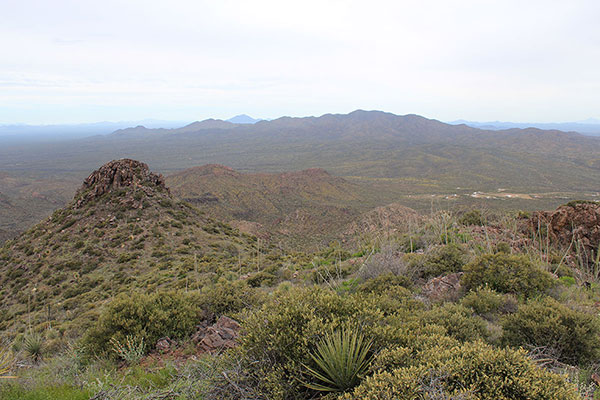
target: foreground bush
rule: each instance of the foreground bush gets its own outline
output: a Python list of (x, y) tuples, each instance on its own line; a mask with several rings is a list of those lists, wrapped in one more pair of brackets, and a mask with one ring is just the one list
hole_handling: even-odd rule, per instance
[(551, 275), (534, 264), (525, 256), (520, 256), (502, 253), (484, 255), (479, 257), (464, 267), (464, 274), (462, 280), (462, 284), (468, 289), (475, 289), (486, 286), (498, 292), (505, 293), (511, 293), (527, 297), (546, 292), (553, 284), (553, 279)]
[(434, 324), (446, 328), (446, 334), (460, 341), (471, 341), (481, 339), (486, 339), (489, 335), (485, 321), (481, 318), (473, 315), (473, 311), (469, 308), (458, 304), (447, 303), (442, 306), (438, 306), (424, 313), (421, 319), (425, 324)]
[(196, 300), (199, 306), (208, 312), (218, 315), (230, 315), (255, 306), (259, 304), (263, 301), (259, 292), (251, 287), (244, 281), (240, 280), (231, 282), (223, 279), (214, 284), (204, 286)]
[(516, 313), (505, 317), (502, 323), (503, 331), (502, 339), (504, 343), (515, 346), (522, 346), (528, 348), (544, 348), (546, 354), (556, 357), (560, 361), (573, 364), (577, 364), (594, 360), (600, 356), (600, 324), (596, 316), (574, 310), (562, 304), (551, 298), (546, 298), (540, 301), (536, 300), (520, 306)]
[(464, 306), (472, 308), (477, 314), (487, 319), (492, 320), (497, 315), (516, 311), (517, 307), (517, 301), (515, 297), (509, 294), (501, 294), (487, 287), (483, 287), (466, 295), (461, 301)]
[(104, 309), (95, 326), (90, 329), (84, 340), (90, 351), (103, 353), (111, 349), (111, 341), (125, 342), (127, 336), (142, 340), (150, 346), (154, 345), (160, 337), (168, 336), (172, 339), (182, 338), (192, 333), (194, 328), (201, 318), (202, 312), (192, 294), (171, 291), (152, 294), (142, 294), (136, 293), (118, 296)]
[[(249, 317), (243, 327), (246, 333), (242, 340), (241, 350), (243, 359), (247, 362), (245, 369), (253, 376), (260, 377), (260, 381), (251, 382), (247, 384), (259, 387), (258, 391), (266, 394), (267, 398), (274, 399), (295, 398), (309, 390), (298, 381), (302, 378), (305, 383), (323, 383), (304, 373), (307, 366), (315, 370), (319, 368), (311, 357), (316, 350), (316, 344), (330, 332), (352, 327), (360, 330), (366, 340), (376, 339), (374, 329), (385, 321), (385, 316), (372, 296), (356, 295), (341, 296), (330, 290), (315, 288), (307, 289), (293, 288), (284, 293), (279, 292), (257, 312)], [(388, 302), (387, 307), (393, 307)]]
[(424, 262), (423, 277), (428, 278), (452, 273), (461, 271), (466, 262), (466, 252), (462, 247), (456, 244), (449, 244), (436, 248), (426, 255)]
[[(285, 293), (276, 293), (259, 311), (248, 318), (244, 326), (245, 335), (242, 339), (239, 357), (244, 362), (243, 369), (250, 378), (245, 384), (256, 392), (263, 393), (270, 399), (311, 398), (315, 395), (300, 383), (305, 382), (310, 389), (319, 385), (323, 386), (323, 380), (306, 372), (307, 368), (317, 371), (320, 367), (310, 355), (319, 350), (315, 346), (332, 331), (357, 328), (366, 340), (373, 341), (373, 353), (381, 353), (392, 347), (405, 346), (407, 358), (411, 359), (431, 347), (441, 345), (448, 349), (457, 346), (461, 341), (487, 337), (487, 330), (483, 320), (472, 315), (472, 310), (460, 305), (447, 305), (426, 311), (424, 304), (412, 298), (411, 292), (400, 286), (392, 286), (382, 293), (358, 293), (341, 296), (330, 290), (315, 288), (306, 289), (294, 288)], [(388, 365), (403, 365), (399, 361), (390, 359)], [(379, 361), (377, 370), (386, 368)]]
[(396, 369), (381, 371), (366, 379), (352, 392), (341, 396), (342, 400), (395, 400), (440, 399), (515, 400), (575, 400), (579, 398), (575, 388), (563, 377), (541, 369), (528, 359), (525, 352), (509, 349), (496, 349), (481, 342), (473, 342), (454, 347), (440, 346), (433, 346), (420, 354), (412, 357), (404, 357), (406, 364)]

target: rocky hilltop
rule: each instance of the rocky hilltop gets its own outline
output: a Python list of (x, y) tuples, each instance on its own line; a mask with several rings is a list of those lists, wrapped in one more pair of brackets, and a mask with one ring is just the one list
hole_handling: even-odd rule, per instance
[[(32, 325), (51, 324), (67, 331), (80, 331), (95, 319), (102, 303), (123, 291), (180, 288), (190, 286), (197, 288), (212, 280), (219, 268), (243, 270), (244, 266), (253, 265), (256, 258), (256, 238), (241, 234), (230, 226), (208, 217), (198, 209), (173, 197), (165, 184), (163, 177), (150, 171), (145, 163), (129, 159), (108, 162), (88, 176), (70, 204), (15, 239), (7, 241), (0, 251), (0, 331), (10, 328), (13, 335), (25, 329), (24, 321), (14, 325), (15, 317), (32, 309)], [(270, 260), (278, 260), (275, 256), (261, 262), (261, 266), (268, 266)], [(260, 251), (268, 254), (269, 250), (263, 243)]]
[(158, 193), (168, 193), (163, 176), (150, 172), (147, 164), (134, 160), (126, 159), (112, 161), (105, 164), (100, 168), (90, 174), (76, 194), (74, 207), (79, 208), (88, 203), (99, 198), (105, 194), (119, 190), (128, 188), (132, 188), (132, 194), (135, 194), (138, 190), (143, 192), (144, 196), (153, 196)]

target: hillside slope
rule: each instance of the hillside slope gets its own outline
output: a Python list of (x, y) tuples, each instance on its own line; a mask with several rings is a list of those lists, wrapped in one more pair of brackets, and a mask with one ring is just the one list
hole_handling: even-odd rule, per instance
[[(221, 275), (224, 270), (242, 271), (257, 262), (256, 238), (240, 234), (227, 225), (211, 219), (189, 204), (176, 200), (165, 186), (163, 177), (150, 172), (147, 165), (136, 161), (125, 159), (107, 163), (87, 178), (69, 205), (55, 212), (52, 216), (6, 244), (0, 251), (0, 330), (14, 333), (25, 330), (27, 324), (60, 327), (64, 331), (74, 335), (83, 331), (95, 318), (101, 305), (107, 300), (122, 292), (138, 288), (150, 291), (160, 288), (197, 288)], [(277, 256), (263, 261), (262, 265), (277, 261)], [(269, 251), (263, 245), (262, 252)]]
[(278, 174), (258, 173), (242, 173), (221, 165), (212, 164), (194, 168), (170, 175), (166, 179), (174, 194), (193, 204), (211, 215), (237, 226), (246, 227), (256, 234), (284, 244), (305, 245), (325, 245), (347, 224), (377, 201), (374, 196), (360, 186), (334, 176), (321, 169), (313, 169)]

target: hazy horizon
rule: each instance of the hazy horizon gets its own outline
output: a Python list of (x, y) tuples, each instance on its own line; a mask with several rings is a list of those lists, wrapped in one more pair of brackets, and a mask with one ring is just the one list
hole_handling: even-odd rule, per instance
[(600, 34), (596, 20), (600, 12), (600, 2), (586, 0), (559, 3), (507, 1), (495, 4), (466, 0), (457, 2), (429, 1), (414, 3), (384, 1), (278, 2), (269, 0), (209, 2), (173, 1), (167, 6), (163, 2), (134, 0), (124, 3), (114, 0), (97, 3), (88, 2), (26, 0), (1, 4), (0, 44), (6, 57), (0, 66), (0, 119), (1, 123), (54, 124), (151, 119), (185, 121), (213, 118), (226, 119), (241, 113), (269, 119), (284, 115), (299, 116), (345, 113), (358, 109), (375, 109), (401, 114), (417, 114), (441, 120), (553, 122), (578, 121), (598, 117)]
[[(370, 111), (379, 111), (389, 113), (391, 111), (381, 110), (373, 110), (357, 109), (346, 112), (334, 113), (325, 113), (314, 115), (281, 115), (270, 118), (265, 118), (261, 116), (250, 115), (246, 113), (242, 113), (223, 118), (217, 118), (209, 116), (194, 119), (182, 120), (156, 119), (151, 117), (139, 119), (103, 120), (94, 120), (78, 122), (68, 122), (42, 123), (38, 124), (25, 122), (8, 122), (0, 121), (0, 127), (21, 126), (41, 127), (60, 126), (66, 126), (112, 124), (141, 123), (146, 123), (158, 127), (162, 122), (170, 125), (179, 123), (185, 124), (212, 119), (227, 121), (237, 117), (244, 116), (250, 117), (257, 120), (272, 120), (287, 117), (300, 118), (319, 117), (330, 114), (338, 114), (345, 115), (357, 110)], [(442, 120), (437, 118), (416, 113), (408, 113), (450, 124), (463, 123), (472, 123), (485, 124), (489, 123), (540, 124), (569, 124), (596, 125), (600, 125), (600, 119), (591, 117), (582, 120), (556, 121), (552, 120), (547, 122), (535, 121), (499, 120), (494, 120), (484, 121), (467, 118), (460, 118), (453, 120)], [(409, 115), (407, 114), (391, 113), (397, 115)]]

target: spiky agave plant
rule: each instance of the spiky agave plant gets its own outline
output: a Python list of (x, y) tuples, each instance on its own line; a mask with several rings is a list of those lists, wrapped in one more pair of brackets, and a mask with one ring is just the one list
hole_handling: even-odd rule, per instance
[(44, 347), (44, 338), (39, 333), (31, 332), (23, 339), (22, 345), (25, 352), (32, 358), (34, 362), (38, 362), (42, 359)]
[(13, 378), (12, 376), (7, 376), (10, 371), (14, 360), (12, 356), (9, 351), (1, 347), (0, 348), (0, 379), (4, 379)]
[(304, 365), (309, 375), (319, 381), (319, 383), (303, 383), (309, 388), (320, 391), (334, 392), (347, 390), (359, 384), (362, 375), (366, 370), (371, 360), (370, 351), (373, 341), (367, 341), (364, 336), (355, 329), (344, 328), (334, 331), (324, 337), (310, 355), (316, 366), (314, 368)]

